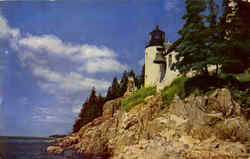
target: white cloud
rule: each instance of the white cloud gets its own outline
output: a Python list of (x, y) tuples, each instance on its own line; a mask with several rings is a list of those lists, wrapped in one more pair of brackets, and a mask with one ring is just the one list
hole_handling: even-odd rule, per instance
[[(124, 65), (115, 59), (116, 55), (114, 51), (104, 46), (97, 46), (85, 44), (78, 45), (65, 42), (53, 35), (47, 35), (37, 36), (29, 35), (26, 37), (22, 37), (18, 29), (13, 29), (8, 25), (7, 21), (4, 17), (0, 15), (0, 25), (3, 29), (0, 30), (0, 34), (5, 38), (8, 38), (11, 42), (11, 46), (18, 52), (18, 56), (23, 64), (23, 65), (31, 68), (33, 75), (39, 79), (40, 79), (39, 84), (43, 90), (48, 90), (49, 93), (57, 92), (59, 88), (61, 90), (66, 90), (70, 93), (75, 93), (75, 92), (89, 89), (96, 85), (96, 90), (103, 90), (107, 88), (110, 83), (106, 81), (85, 77), (81, 74), (74, 71), (77, 70), (81, 70), (80, 68), (90, 73), (103, 72), (118, 72), (123, 70), (127, 68), (127, 65)], [(65, 71), (64, 74), (59, 70), (62, 66), (55, 61), (59, 58), (64, 58), (63, 62), (64, 61), (68, 62), (68, 64), (81, 63), (74, 70), (69, 72)], [(57, 88), (53, 92), (52, 88)]]
[(69, 93), (74, 93), (88, 90), (95, 86), (97, 90), (101, 91), (106, 89), (110, 86), (110, 82), (104, 81), (105, 80), (100, 80), (84, 77), (80, 74), (75, 72), (72, 72), (66, 75), (63, 75), (57, 72), (54, 72), (50, 70), (47, 70), (43, 68), (35, 68), (34, 70), (34, 74), (38, 77), (39, 77), (45, 80), (47, 82), (40, 82), (39, 84), (42, 89), (46, 91), (50, 91), (48, 92), (53, 95), (60, 94), (60, 91), (65, 91)]
[(35, 57), (42, 56), (48, 56), (48, 58), (59, 57), (64, 58), (64, 60), (68, 60), (74, 62), (81, 63), (82, 67), (77, 70), (86, 71), (89, 73), (106, 72), (119, 72), (124, 70), (128, 68), (128, 66), (119, 62), (115, 59), (116, 55), (114, 51), (104, 46), (97, 46), (85, 44), (79, 45), (64, 42), (56, 36), (51, 35), (35, 36), (29, 35), (28, 37), (20, 39), (18, 43), (23, 49), (26, 49), (26, 54), (21, 54), (21, 59), (31, 58), (37, 62), (38, 62), (42, 59)]
[(165, 7), (166, 11), (178, 10), (178, 0), (165, 0)]
[(53, 35), (32, 36), (31, 35), (27, 37), (20, 40), (19, 43), (20, 45), (28, 48), (33, 50), (34, 51), (45, 51), (49, 53), (50, 54), (54, 54), (57, 56), (65, 57), (74, 61), (81, 61), (89, 58), (102, 57), (114, 57), (115, 55), (114, 51), (106, 47), (102, 46), (103, 47), (99, 47), (92, 45), (85, 44), (79, 45), (74, 45), (70, 43), (63, 42), (62, 40), (57, 37)]
[[(60, 38), (53, 35), (48, 35), (36, 36), (28, 34), (24, 37), (18, 29), (14, 29), (9, 26), (6, 19), (0, 15), (0, 38), (7, 39), (25, 68), (26, 66), (32, 73), (40, 88), (54, 99), (49, 107), (37, 107), (33, 110), (32, 119), (38, 122), (61, 123), (66, 123), (71, 125), (76, 116), (79, 112), (81, 108), (81, 105), (92, 87), (95, 87), (98, 92), (104, 92), (109, 87), (111, 83), (105, 80), (102, 80), (89, 77), (86, 73), (118, 72), (122, 72), (123, 70), (128, 68), (128, 66), (119, 62), (116, 58), (116, 53), (111, 49), (104, 46), (99, 46), (84, 44), (75, 44), (61, 40)], [(22, 103), (28, 102), (25, 98)]]
[(108, 58), (95, 58), (97, 59), (92, 59), (87, 61), (80, 69), (80, 71), (86, 70), (85, 71), (89, 72), (88, 73), (105, 72), (122, 72), (127, 69), (128, 69), (128, 66), (126, 65), (124, 65), (118, 62), (117, 60)]
[(20, 31), (18, 29), (14, 29), (10, 28), (6, 19), (0, 14), (0, 29), (1, 27), (0, 32), (0, 39), (7, 38), (18, 38), (20, 35)]
[(72, 112), (76, 114), (79, 114), (81, 110), (82, 106), (83, 105), (79, 105), (72, 107)]
[(48, 107), (40, 106), (38, 107), (34, 107), (32, 110), (32, 118), (33, 122), (53, 123), (65, 123), (72, 124), (72, 118), (68, 115), (67, 108), (60, 109), (62, 108), (60, 107)]

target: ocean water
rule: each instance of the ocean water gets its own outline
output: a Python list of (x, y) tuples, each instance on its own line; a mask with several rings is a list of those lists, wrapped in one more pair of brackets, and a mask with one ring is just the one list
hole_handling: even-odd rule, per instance
[(53, 155), (46, 152), (46, 148), (47, 146), (46, 141), (48, 140), (36, 139), (28, 139), (30, 140), (19, 138), (21, 139), (1, 139), (0, 137), (0, 159), (88, 159), (88, 158), (80, 156), (78, 156), (71, 151), (68, 151), (66, 152), (62, 155)]

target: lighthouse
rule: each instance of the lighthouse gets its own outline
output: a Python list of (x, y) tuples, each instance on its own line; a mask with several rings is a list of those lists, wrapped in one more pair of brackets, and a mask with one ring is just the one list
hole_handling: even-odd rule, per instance
[(163, 78), (161, 72), (165, 71), (164, 70), (163, 66), (160, 64), (155, 63), (154, 61), (159, 53), (160, 50), (164, 50), (165, 34), (165, 32), (159, 29), (159, 28), (158, 24), (155, 29), (151, 32), (150, 33), (150, 39), (148, 44), (146, 45), (145, 50), (145, 87), (156, 86), (162, 79)]

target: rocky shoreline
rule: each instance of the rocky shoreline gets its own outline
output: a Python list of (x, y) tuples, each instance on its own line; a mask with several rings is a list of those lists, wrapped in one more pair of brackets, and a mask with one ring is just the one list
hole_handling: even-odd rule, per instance
[(239, 104), (232, 99), (230, 92), (226, 89), (218, 89), (210, 95), (205, 96), (189, 97), (182, 101), (177, 95), (172, 103), (168, 105), (162, 103), (161, 95), (157, 94), (146, 98), (145, 103), (137, 105), (128, 112), (120, 110), (120, 98), (106, 102), (103, 108), (103, 115), (86, 125), (78, 132), (62, 138), (57, 139), (46, 149), (49, 153), (60, 154), (67, 150), (72, 150), (80, 154), (87, 154), (91, 156), (100, 155), (100, 156), (115, 159), (161, 159), (165, 158), (172, 159), (250, 159), (250, 110), (241, 108)]

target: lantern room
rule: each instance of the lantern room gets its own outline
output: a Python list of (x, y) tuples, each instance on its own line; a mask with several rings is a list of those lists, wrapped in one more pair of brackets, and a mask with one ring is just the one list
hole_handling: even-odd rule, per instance
[(161, 30), (160, 30), (158, 25), (157, 24), (155, 31), (154, 29), (151, 33), (150, 31), (150, 40), (148, 45), (147, 46), (147, 47), (152, 46), (160, 46), (158, 45), (162, 46), (164, 44), (165, 38), (165, 32), (164, 32)]

